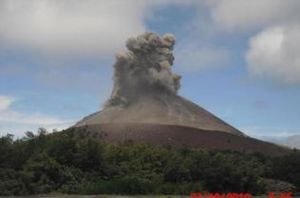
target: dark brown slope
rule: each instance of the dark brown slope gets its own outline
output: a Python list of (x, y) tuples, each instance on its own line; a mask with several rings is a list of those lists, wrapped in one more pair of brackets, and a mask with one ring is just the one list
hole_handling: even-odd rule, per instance
[(291, 150), (274, 144), (258, 140), (253, 138), (240, 136), (235, 135), (218, 131), (212, 131), (204, 130), (183, 126), (169, 125), (137, 123), (125, 123), (119, 124), (116, 123), (112, 124), (100, 124), (78, 127), (75, 128), (78, 132), (83, 131), (89, 133), (89, 135), (95, 138), (103, 138), (106, 142), (113, 143), (123, 142), (127, 140), (131, 140), (135, 142), (147, 143), (157, 145), (170, 145), (176, 147), (180, 147), (184, 146), (198, 148), (210, 149), (231, 150), (249, 153), (257, 152), (273, 156), (283, 155), (288, 154)]

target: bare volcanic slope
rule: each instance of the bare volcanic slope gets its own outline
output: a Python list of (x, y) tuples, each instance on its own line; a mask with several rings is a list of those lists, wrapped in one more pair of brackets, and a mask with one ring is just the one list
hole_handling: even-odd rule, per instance
[[(175, 43), (175, 39), (173, 35), (167, 34), (161, 37), (154, 33), (146, 33), (134, 38), (129, 38), (126, 44), (127, 50), (121, 53), (116, 55), (116, 62), (114, 65), (114, 84), (111, 96), (107, 101), (102, 110), (86, 117), (77, 123), (74, 127), (79, 128), (86, 127), (94, 133), (100, 133), (105, 134), (106, 140), (114, 142), (129, 139), (137, 141), (144, 141), (152, 143), (161, 144), (169, 143), (190, 145), (198, 147), (221, 148), (238, 150), (245, 149), (258, 151), (265, 147), (269, 150), (284, 149), (279, 147), (247, 137), (245, 134), (226, 123), (201, 107), (178, 95), (177, 92), (180, 87), (180, 76), (172, 72), (171, 68), (174, 58), (172, 51)], [(226, 142), (231, 142), (231, 144), (226, 144)], [(230, 145), (225, 147), (221, 145)]]
[(170, 94), (151, 95), (151, 93), (147, 93), (138, 98), (137, 101), (125, 107), (116, 107), (112, 106), (85, 118), (76, 125), (78, 126), (100, 124), (106, 124), (113, 123), (117, 124), (122, 123), (138, 123), (166, 125), (185, 126), (206, 130), (215, 130), (233, 134), (242, 136), (243, 134), (239, 131), (213, 115), (204, 109), (189, 101), (179, 96)]

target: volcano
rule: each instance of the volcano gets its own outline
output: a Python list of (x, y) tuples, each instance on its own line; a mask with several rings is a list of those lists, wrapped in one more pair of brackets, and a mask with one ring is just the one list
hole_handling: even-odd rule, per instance
[(129, 140), (160, 145), (187, 146), (212, 149), (226, 149), (250, 152), (261, 152), (272, 155), (288, 153), (288, 149), (252, 138), (230, 125), (198, 105), (184, 98), (177, 93), (180, 88), (180, 76), (172, 72), (172, 68), (174, 57), (172, 52), (175, 42), (175, 37), (171, 34), (167, 34), (160, 36), (154, 33), (145, 33), (136, 37), (128, 39), (126, 43), (127, 50), (116, 55), (116, 62), (114, 65), (114, 84), (111, 96), (107, 101), (101, 111), (92, 114), (79, 121), (73, 128), (77, 129), (86, 128), (95, 136), (99, 135), (107, 141), (112, 143)]

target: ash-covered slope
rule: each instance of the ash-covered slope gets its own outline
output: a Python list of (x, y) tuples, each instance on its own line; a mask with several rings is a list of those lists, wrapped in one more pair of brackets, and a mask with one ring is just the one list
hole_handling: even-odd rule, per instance
[(106, 103), (102, 111), (98, 112), (86, 117), (74, 126), (77, 127), (89, 125), (131, 123), (183, 126), (212, 131), (219, 131), (237, 135), (244, 136), (244, 134), (231, 126), (199, 106), (177, 95), (177, 92), (180, 87), (180, 76), (172, 72), (171, 69), (174, 59), (172, 52), (175, 43), (175, 39), (173, 35), (167, 34), (161, 37), (154, 33), (146, 33), (134, 38), (128, 39), (126, 46), (128, 50), (116, 56), (117, 60), (114, 66), (115, 71), (114, 76), (114, 85), (111, 97)]
[(226, 132), (237, 135), (242, 135), (244, 134), (232, 127), (212, 114), (195, 104), (179, 96), (167, 94), (157, 95), (152, 95), (149, 93), (138, 98), (137, 101), (125, 107), (112, 106), (85, 118), (76, 124), (78, 126), (114, 123), (118, 124), (123, 123), (141, 123), (150, 124), (186, 126), (205, 130)]

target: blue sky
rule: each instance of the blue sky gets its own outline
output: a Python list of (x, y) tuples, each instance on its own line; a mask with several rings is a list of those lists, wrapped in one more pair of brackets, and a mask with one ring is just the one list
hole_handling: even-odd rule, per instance
[(127, 38), (150, 30), (162, 34), (169, 32), (176, 36), (174, 71), (182, 75), (181, 87), (179, 94), (200, 105), (249, 135), (257, 137), (283, 137), (300, 133), (300, 36), (300, 24), (299, 1), (260, 0), (246, 1), (233, 0), (173, 1), (168, 0), (156, 1), (106, 1), (30, 0), (26, 1), (4, 0), (0, 2), (0, 134), (12, 133), (19, 137), (27, 130), (35, 130), (39, 127), (44, 127), (50, 130), (55, 128), (59, 129), (67, 127), (87, 115), (101, 109), (101, 106), (109, 96), (112, 86), (114, 54), (123, 49)]

